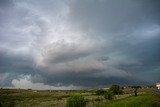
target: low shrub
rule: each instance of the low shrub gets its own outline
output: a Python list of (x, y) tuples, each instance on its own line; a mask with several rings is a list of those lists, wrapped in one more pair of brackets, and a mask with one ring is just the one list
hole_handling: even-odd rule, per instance
[(109, 100), (113, 100), (114, 96), (113, 92), (109, 91), (108, 91), (104, 94), (104, 98)]
[(110, 89), (108, 90), (111, 91), (112, 91), (114, 95), (123, 94), (123, 88), (118, 85), (112, 85)]
[(96, 101), (101, 101), (101, 99), (99, 97), (94, 100)]
[(104, 95), (104, 94), (106, 91), (102, 89), (98, 90), (96, 90), (96, 95)]
[(67, 102), (66, 107), (85, 107), (86, 105), (86, 99), (85, 101), (84, 97), (80, 96), (70, 96), (72, 97), (68, 98)]

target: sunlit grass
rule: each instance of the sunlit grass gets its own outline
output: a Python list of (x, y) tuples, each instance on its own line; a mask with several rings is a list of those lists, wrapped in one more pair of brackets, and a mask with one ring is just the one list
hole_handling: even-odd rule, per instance
[(134, 96), (127, 98), (115, 101), (113, 101), (109, 103), (99, 105), (99, 107), (159, 107), (159, 105), (157, 105), (155, 101), (156, 101), (157, 96), (155, 96), (151, 94), (143, 94), (145, 95), (141, 95), (136, 97)]

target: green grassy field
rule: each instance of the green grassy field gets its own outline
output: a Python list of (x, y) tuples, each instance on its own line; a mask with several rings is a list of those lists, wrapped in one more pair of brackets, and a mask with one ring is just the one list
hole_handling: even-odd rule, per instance
[(20, 107), (24, 106), (22, 107), (64, 107), (66, 103), (67, 98), (69, 98), (71, 96), (80, 95), (85, 97), (87, 101), (91, 101), (97, 98), (99, 96), (93, 95), (92, 96), (92, 92), (86, 92), (76, 91), (58, 92), (41, 91), (25, 90), (0, 90), (0, 107), (2, 106), (3, 107)]
[(148, 94), (144, 94), (140, 95), (136, 97), (134, 96), (127, 98), (121, 100), (113, 101), (109, 103), (99, 105), (99, 107), (160, 107), (160, 97), (158, 95)]
[(87, 107), (98, 107), (96, 106), (103, 107), (160, 107), (160, 103), (159, 105), (160, 100), (160, 96), (151, 94), (146, 94), (146, 92), (144, 92), (140, 94), (137, 97), (133, 96), (132, 91), (133, 90), (128, 91), (128, 89), (127, 88), (127, 93), (129, 92), (129, 94), (118, 95), (114, 98), (116, 99), (112, 101), (104, 100), (106, 99), (102, 96), (100, 96), (96, 95), (94, 91), (73, 91), (55, 92), (43, 91), (25, 90), (18, 89), (12, 90), (1, 89), (0, 92), (0, 107), (65, 107), (67, 99), (71, 96), (79, 95), (84, 97), (87, 102)]

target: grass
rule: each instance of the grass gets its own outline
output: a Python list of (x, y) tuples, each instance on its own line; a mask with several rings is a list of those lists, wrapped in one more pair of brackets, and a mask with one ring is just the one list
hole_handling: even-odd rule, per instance
[(98, 107), (160, 107), (159, 103), (157, 102), (160, 101), (158, 96), (151, 94), (144, 94), (136, 97), (134, 96), (127, 98), (115, 101), (113, 101), (109, 103), (98, 105)]
[[(35, 92), (32, 90), (11, 89), (13, 90), (6, 89), (2, 89), (4, 90), (0, 90), (0, 107), (65, 107), (67, 100), (72, 96), (83, 96), (86, 101), (86, 107), (94, 107), (97, 105), (99, 105), (101, 107), (160, 107), (160, 95), (146, 94), (140, 95), (136, 97), (132, 96), (133, 97), (129, 97), (127, 94), (123, 95), (119, 95), (115, 98), (117, 99), (112, 101), (105, 100), (104, 96), (99, 96), (94, 93), (95, 92), (89, 91), (76, 91), (58, 92), (40, 91)], [(145, 91), (141, 91), (144, 93), (145, 93)]]
[(67, 98), (71, 95), (64, 93), (66, 92), (36, 92), (24, 90), (1, 90), (0, 93), (0, 105), (1, 103), (0, 107), (2, 106), (7, 107), (11, 106), (9, 105), (15, 106), (13, 105), (18, 106), (26, 106), (24, 107), (31, 106), (35, 106), (35, 105), (39, 106), (43, 105), (48, 106), (55, 104), (56, 104), (61, 101), (58, 100), (63, 100), (63, 98)]
[(90, 92), (73, 91), (62, 92), (58, 92), (40, 91), (34, 92), (33, 90), (29, 90), (13, 89), (1, 89), (0, 92), (0, 107), (10, 107), (11, 104), (11, 107), (22, 107), (20, 106), (27, 107), (52, 107), (54, 106), (59, 107), (63, 107), (66, 103), (66, 101), (69, 97), (77, 95), (82, 95), (80, 96), (87, 97), (89, 99), (88, 97), (92, 97), (92, 93)]

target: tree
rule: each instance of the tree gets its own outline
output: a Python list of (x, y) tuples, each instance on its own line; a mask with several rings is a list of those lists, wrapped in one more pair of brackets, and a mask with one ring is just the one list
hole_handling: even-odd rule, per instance
[(137, 92), (140, 87), (141, 89), (141, 86), (131, 86), (133, 87), (130, 87), (134, 89), (134, 93), (136, 97), (137, 96)]
[(112, 85), (110, 89), (109, 90), (113, 92), (113, 94), (117, 95), (118, 94), (122, 94), (123, 92), (122, 88), (118, 85)]

